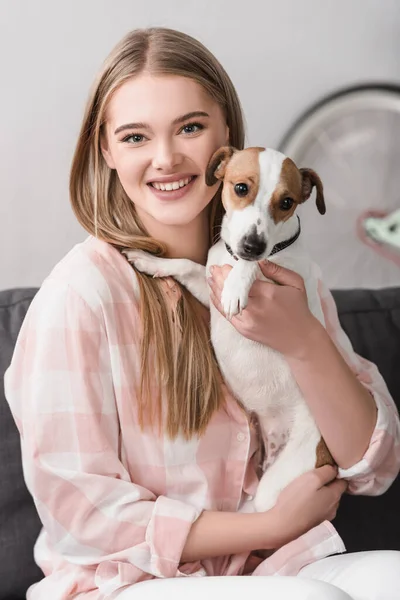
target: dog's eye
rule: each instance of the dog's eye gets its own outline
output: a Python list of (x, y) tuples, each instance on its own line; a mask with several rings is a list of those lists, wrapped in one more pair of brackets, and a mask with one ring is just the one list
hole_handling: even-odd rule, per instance
[(279, 206), (281, 210), (286, 211), (290, 210), (292, 208), (294, 201), (292, 198), (288, 197), (281, 199)]
[(234, 190), (237, 195), (237, 196), (242, 197), (246, 196), (248, 194), (249, 188), (248, 190), (248, 185), (244, 183), (238, 183), (234, 186)]

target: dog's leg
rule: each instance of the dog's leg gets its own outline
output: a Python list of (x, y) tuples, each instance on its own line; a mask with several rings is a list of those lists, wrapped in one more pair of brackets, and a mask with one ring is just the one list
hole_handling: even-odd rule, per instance
[(188, 289), (188, 291), (204, 305), (209, 308), (209, 292), (206, 277), (205, 267), (188, 259), (170, 259), (154, 256), (146, 252), (139, 250), (122, 250), (130, 263), (134, 265), (138, 270), (154, 277), (172, 277)]
[(221, 296), (221, 303), (225, 314), (228, 319), (240, 312), (247, 306), (249, 292), (251, 287), (257, 276), (259, 269), (257, 261), (245, 261), (240, 259), (233, 267), (225, 281)]
[[(289, 433), (286, 444), (279, 451), (275, 460), (267, 469), (260, 480), (254, 502), (255, 509), (260, 512), (268, 510), (274, 506), (281, 491), (291, 482), (302, 474), (315, 468), (317, 460), (317, 448), (321, 440), (321, 435), (307, 407), (296, 405), (293, 424)], [(263, 433), (263, 437), (268, 439), (266, 446), (270, 447), (280, 443), (275, 439), (272, 431), (268, 431), (268, 422), (264, 424), (261, 417), (260, 426)]]

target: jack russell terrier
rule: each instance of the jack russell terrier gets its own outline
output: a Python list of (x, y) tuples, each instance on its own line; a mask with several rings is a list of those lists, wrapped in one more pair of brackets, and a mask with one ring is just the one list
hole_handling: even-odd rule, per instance
[[(265, 280), (257, 263), (266, 258), (300, 274), (304, 280), (310, 311), (325, 325), (317, 288), (318, 269), (305, 253), (300, 240), (300, 221), (295, 212), (297, 206), (307, 200), (315, 185), (317, 207), (321, 215), (325, 213), (323, 186), (317, 174), (310, 169), (298, 169), (292, 160), (275, 150), (253, 147), (240, 151), (230, 147), (222, 147), (214, 153), (207, 168), (206, 183), (211, 186), (219, 180), (223, 181), (222, 200), (226, 213), (223, 219), (220, 240), (210, 249), (206, 267), (185, 259), (167, 259), (136, 250), (123, 250), (127, 258), (138, 270), (157, 277), (172, 276), (211, 310), (211, 339), (222, 375), (234, 395), (248, 412), (257, 415), (265, 452), (262, 475), (254, 501), (255, 511), (266, 511), (274, 505), (281, 490), (303, 473), (316, 467), (334, 463), (307, 405), (283, 355), (267, 346), (250, 340), (241, 335), (230, 322), (231, 317), (246, 308), (250, 288), (257, 277)], [(206, 277), (210, 266), (229, 264), (233, 267), (224, 283), (221, 302), (226, 318), (210, 302)]]

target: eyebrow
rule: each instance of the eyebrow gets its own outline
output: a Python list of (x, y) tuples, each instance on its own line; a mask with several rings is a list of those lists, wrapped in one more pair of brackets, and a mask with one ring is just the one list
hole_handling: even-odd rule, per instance
[[(173, 120), (172, 124), (175, 125), (179, 124), (189, 119), (197, 117), (209, 117), (210, 115), (203, 111), (193, 111), (180, 116)], [(148, 124), (141, 122), (137, 122), (135, 123), (130, 123), (122, 125), (117, 128), (114, 133), (115, 135), (127, 129), (150, 129), (150, 126)]]

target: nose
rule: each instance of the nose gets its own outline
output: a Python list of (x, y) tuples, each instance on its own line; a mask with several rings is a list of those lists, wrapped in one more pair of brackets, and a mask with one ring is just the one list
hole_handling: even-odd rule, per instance
[(167, 171), (171, 170), (182, 162), (182, 156), (176, 149), (172, 141), (165, 141), (167, 140), (158, 142), (156, 147), (152, 162), (154, 168), (158, 170)]
[(265, 239), (253, 234), (251, 234), (244, 237), (242, 243), (242, 249), (244, 257), (250, 259), (255, 259), (264, 253), (267, 245)]

